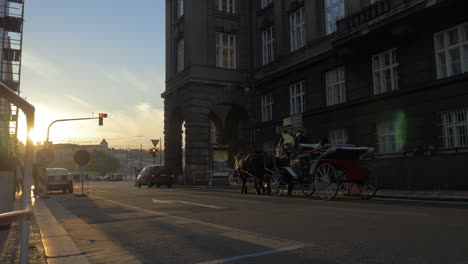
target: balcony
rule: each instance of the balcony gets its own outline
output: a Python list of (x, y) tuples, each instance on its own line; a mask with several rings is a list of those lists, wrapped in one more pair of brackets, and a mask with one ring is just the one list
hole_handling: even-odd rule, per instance
[(359, 12), (345, 17), (337, 22), (337, 32), (345, 32), (351, 30), (360, 26), (366, 23), (387, 13), (395, 6), (395, 2), (406, 2), (404, 1), (381, 0), (363, 9)]

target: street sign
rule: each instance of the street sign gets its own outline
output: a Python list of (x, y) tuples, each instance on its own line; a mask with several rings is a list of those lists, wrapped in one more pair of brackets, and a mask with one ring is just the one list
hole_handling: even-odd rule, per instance
[(286, 127), (291, 126), (292, 118), (290, 117), (286, 117), (288, 118), (284, 118), (283, 121), (283, 127)]
[(299, 130), (303, 130), (302, 118), (302, 114), (298, 114), (291, 117), (291, 124), (292, 132), (294, 133)]
[(152, 139), (151, 141), (155, 148), (158, 144), (159, 142), (159, 140), (153, 139)]
[(42, 149), (37, 152), (36, 155), (36, 161), (40, 164), (44, 166), (48, 165), (49, 164), (54, 161), (54, 153), (51, 149), (45, 148), (47, 149)]
[(74, 161), (77, 165), (82, 166), (84, 166), (88, 164), (90, 160), (90, 155), (88, 151), (84, 150), (79, 150), (75, 152), (74, 157)]

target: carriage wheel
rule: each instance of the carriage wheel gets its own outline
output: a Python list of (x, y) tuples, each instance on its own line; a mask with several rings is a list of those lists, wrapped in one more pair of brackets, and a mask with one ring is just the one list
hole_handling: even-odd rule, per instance
[(339, 187), (339, 181), (336, 170), (334, 166), (328, 163), (323, 163), (318, 166), (315, 175), (315, 188), (317, 191), (317, 193), (322, 200), (332, 200), (336, 195), (338, 191)]
[(314, 177), (308, 176), (301, 182), (301, 189), (304, 195), (309, 196), (310, 196), (314, 193), (315, 189)]
[(278, 197), (281, 196), (284, 188), (284, 174), (280, 171), (275, 171), (271, 176), (270, 180), (270, 184), (271, 194)]
[(368, 200), (374, 197), (377, 191), (377, 188), (367, 182), (366, 182), (363, 184), (359, 185), (359, 187), (361, 191), (360, 198), (364, 200)]

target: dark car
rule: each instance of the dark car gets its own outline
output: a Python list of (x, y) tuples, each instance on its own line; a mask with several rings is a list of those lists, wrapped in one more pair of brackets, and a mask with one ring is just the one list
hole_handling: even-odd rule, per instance
[(103, 180), (106, 181), (123, 181), (123, 176), (119, 175), (108, 175), (104, 177)]
[(149, 189), (150, 188), (155, 185), (159, 188), (162, 185), (166, 185), (170, 188), (172, 185), (175, 176), (169, 168), (165, 166), (155, 165), (151, 165), (153, 166), (148, 166), (143, 169), (140, 173), (137, 178), (137, 185), (139, 188), (143, 185), (147, 185)]

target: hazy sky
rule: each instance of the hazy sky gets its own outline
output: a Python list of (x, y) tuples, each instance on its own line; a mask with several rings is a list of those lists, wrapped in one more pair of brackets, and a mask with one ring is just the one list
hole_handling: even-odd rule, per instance
[(55, 124), (51, 130), (51, 140), (55, 143), (63, 142), (78, 143), (98, 143), (103, 137), (107, 139), (111, 147), (138, 147), (143, 142), (147, 148), (151, 145), (149, 139), (162, 137), (163, 125), (163, 101), (160, 96), (164, 89), (165, 54), (164, 17), (164, 0), (141, 0), (137, 1), (119, 0), (28, 0), (25, 5), (25, 16), (23, 50), (22, 96), (36, 106), (36, 128), (32, 138), (36, 140), (44, 140), (48, 124), (55, 119), (81, 117), (90, 117), (93, 113), (106, 112), (110, 117), (104, 121), (104, 126), (99, 128), (97, 120)]

